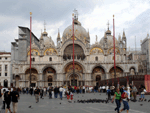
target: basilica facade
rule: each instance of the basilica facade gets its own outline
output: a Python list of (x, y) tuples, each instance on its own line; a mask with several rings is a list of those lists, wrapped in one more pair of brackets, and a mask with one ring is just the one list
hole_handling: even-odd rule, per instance
[[(82, 25), (76, 17), (74, 23), (74, 44), (75, 50), (74, 49), (75, 66), (75, 73), (73, 76), (73, 26), (71, 25), (67, 27), (64, 31), (61, 37), (59, 31), (58, 32), (57, 40), (57, 44), (55, 44), (51, 37), (47, 34), (46, 28), (38, 39), (32, 32), (32, 41), (31, 48), (32, 46), (31, 55), (32, 60), (31, 71), (31, 82), (32, 86), (44, 86), (46, 87), (51, 86), (72, 85), (73, 81), (73, 78), (75, 78), (75, 85), (79, 86), (82, 85), (86, 85), (90, 86), (99, 85), (100, 81), (112, 78), (114, 78), (114, 60), (113, 37), (111, 32), (108, 27), (107, 31), (105, 32), (100, 41), (96, 40), (95, 44), (90, 44), (90, 34)], [(30, 30), (29, 28), (18, 26), (18, 39), (11, 43), (11, 59), (12, 65), (13, 85), (17, 87), (30, 87)], [(116, 76), (119, 77), (126, 76), (130, 73), (131, 74), (135, 74), (138, 69), (136, 62), (131, 62), (127, 60), (127, 40), (124, 30), (121, 37), (115, 38), (116, 64)]]

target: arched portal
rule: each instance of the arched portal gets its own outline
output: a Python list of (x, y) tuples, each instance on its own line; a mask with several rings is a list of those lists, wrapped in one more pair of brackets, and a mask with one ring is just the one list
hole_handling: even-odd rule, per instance
[[(25, 86), (29, 86), (32, 85), (30, 86), (35, 87), (39, 84), (37, 84), (38, 80), (38, 71), (36, 69), (32, 68), (31, 69), (31, 77), (30, 74), (30, 69), (27, 69), (25, 73)], [(31, 85), (30, 83), (31, 80)]]
[(65, 71), (66, 79), (64, 83), (66, 85), (73, 85), (73, 80), (74, 78), (75, 80), (75, 84), (74, 85), (78, 86), (83, 85), (84, 85), (84, 82), (82, 78), (83, 76), (83, 70), (81, 66), (77, 63), (74, 64), (74, 74), (73, 71), (73, 64), (71, 63), (69, 63), (67, 67), (66, 66)]
[(4, 81), (4, 87), (8, 87), (8, 80), (6, 78)]
[[(120, 67), (116, 66), (116, 79), (118, 77), (122, 77), (123, 75), (123, 71)], [(115, 78), (114, 73), (114, 67), (112, 67), (109, 72), (110, 74), (110, 78)]]
[(98, 66), (93, 69), (91, 78), (93, 79), (93, 85), (101, 86), (100, 85), (101, 80), (103, 80), (105, 79), (105, 70), (100, 66)]
[(52, 68), (52, 67), (48, 67), (44, 69), (43, 73), (43, 77), (44, 87), (53, 86), (51, 85), (56, 85), (54, 81), (55, 79), (56, 81), (56, 73), (55, 69)]

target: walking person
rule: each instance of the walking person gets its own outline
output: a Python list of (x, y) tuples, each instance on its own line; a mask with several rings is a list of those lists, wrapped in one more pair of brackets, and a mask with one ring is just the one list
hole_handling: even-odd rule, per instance
[(17, 112), (18, 102), (19, 97), (20, 99), (19, 94), (16, 90), (16, 88), (13, 88), (13, 90), (11, 94), (12, 96), (12, 101), (13, 109), (13, 113), (16, 113)]
[(138, 91), (135, 85), (133, 85), (132, 92), (133, 92), (134, 102), (136, 102), (137, 91)]
[(62, 101), (62, 94), (63, 90), (62, 86), (59, 88), (60, 98)]
[(39, 101), (39, 99), (40, 91), (38, 87), (36, 87), (36, 89), (34, 91), (36, 103), (40, 102)]
[(120, 103), (121, 99), (121, 93), (119, 87), (116, 91), (112, 100), (112, 104), (115, 98), (115, 100), (117, 108), (116, 106), (115, 111), (117, 110), (117, 113), (119, 113), (119, 110), (121, 106), (121, 101)]
[(123, 94), (121, 95), (124, 107), (125, 108), (121, 109), (120, 113), (124, 110), (127, 110), (127, 113), (129, 113), (129, 108), (128, 99), (128, 95), (127, 88), (125, 88)]
[(11, 98), (11, 90), (12, 89), (8, 88), (8, 91), (5, 92), (4, 97), (5, 102), (7, 106), (5, 112), (6, 113), (8, 112), (8, 109), (10, 113), (12, 113), (10, 108)]

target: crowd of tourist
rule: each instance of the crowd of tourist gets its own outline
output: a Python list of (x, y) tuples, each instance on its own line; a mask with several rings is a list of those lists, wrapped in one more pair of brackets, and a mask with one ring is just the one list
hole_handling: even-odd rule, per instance
[[(144, 95), (146, 91), (144, 86), (142, 85), (137, 89), (135, 85), (134, 85), (131, 84), (126, 87), (123, 85), (119, 87), (111, 86), (99, 86), (101, 87), (96, 86), (92, 87), (93, 86), (71, 86), (65, 87), (67, 86), (56, 87), (58, 86), (52, 87), (33, 87), (27, 88), (29, 87), (17, 88), (0, 88), (0, 96), (3, 102), (3, 107), (1, 108), (6, 109), (5, 112), (6, 113), (7, 113), (8, 110), (11, 113), (10, 104), (12, 101), (13, 113), (16, 113), (18, 104), (19, 94), (30, 94), (31, 96), (34, 95), (37, 104), (39, 102), (39, 98), (43, 99), (44, 97), (48, 95), (49, 99), (58, 98), (62, 99), (61, 100), (65, 97), (69, 100), (67, 101), (70, 102), (73, 100), (73, 96), (74, 94), (85, 93), (94, 93), (102, 92), (107, 94), (108, 96), (107, 100), (111, 100), (113, 102), (115, 100), (117, 108), (116, 106), (115, 110), (119, 113), (123, 111), (123, 110), (127, 110), (127, 113), (129, 112), (129, 106), (128, 101), (133, 100), (131, 101), (135, 102), (137, 101), (136, 96), (137, 98), (137, 94), (141, 94), (140, 102), (144, 100)], [(124, 108), (120, 110), (121, 105), (121, 101), (123, 102)], [(111, 95), (113, 95), (115, 96), (111, 99)]]

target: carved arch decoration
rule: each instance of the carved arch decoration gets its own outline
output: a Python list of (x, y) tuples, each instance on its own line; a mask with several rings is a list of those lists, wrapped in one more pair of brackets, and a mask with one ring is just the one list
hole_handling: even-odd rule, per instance
[[(40, 52), (36, 49), (32, 49), (31, 52), (31, 56), (39, 56), (40, 54)], [(30, 56), (30, 51), (28, 51), (28, 56)]]
[(98, 47), (95, 47), (90, 50), (90, 54), (97, 54), (104, 53), (102, 49)]
[[(116, 77), (122, 77), (123, 75), (123, 71), (120, 67), (116, 66)], [(112, 67), (109, 72), (110, 74), (110, 78), (115, 78), (114, 75), (114, 67)]]
[(53, 82), (51, 81), (56, 80), (56, 70), (55, 69), (51, 67), (48, 67), (44, 69), (43, 72), (43, 80), (48, 82), (50, 81)]
[[(107, 54), (113, 54), (114, 52), (114, 48), (112, 46), (110, 49), (109, 47)], [(120, 51), (118, 47), (115, 48), (115, 53), (118, 54), (120, 54)]]
[(92, 70), (92, 74), (91, 78), (96, 81), (96, 77), (99, 76), (100, 76), (100, 80), (102, 77), (102, 79), (106, 78), (104, 77), (105, 75), (105, 71), (101, 66), (97, 66)]
[[(74, 64), (75, 72), (79, 73), (83, 73), (83, 70), (81, 66), (76, 63)], [(65, 73), (69, 73), (73, 72), (73, 64), (72, 63), (68, 65), (65, 70)]]
[[(38, 79), (38, 71), (36, 69), (32, 68), (31, 67), (31, 81), (37, 81)], [(27, 69), (25, 72), (25, 79), (26, 79), (30, 80), (30, 69)], [(26, 76), (27, 76), (27, 77), (26, 78)]]
[(57, 51), (53, 48), (49, 48), (44, 51), (44, 55), (57, 55)]

